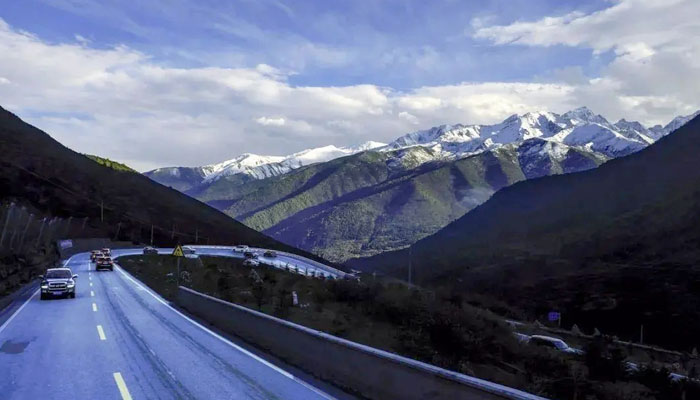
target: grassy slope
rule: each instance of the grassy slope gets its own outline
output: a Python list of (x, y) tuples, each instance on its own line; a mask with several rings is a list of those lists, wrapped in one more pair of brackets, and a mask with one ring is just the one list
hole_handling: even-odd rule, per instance
[[(225, 178), (191, 195), (222, 208), (237, 219), (284, 242), (313, 252), (327, 258), (340, 261), (350, 257), (373, 254), (404, 247), (438, 230), (485, 200), (496, 190), (525, 178), (517, 151), (511, 147), (500, 149), (457, 161), (429, 163), (416, 167), (418, 158), (427, 150), (420, 148), (402, 150), (402, 166), (391, 165), (392, 154), (368, 152), (306, 167), (275, 178), (247, 182), (243, 185), (238, 177)], [(568, 168), (547, 158), (539, 170), (532, 172), (541, 174), (560, 173)], [(589, 161), (593, 167), (600, 161)]]
[(117, 162), (101, 157), (93, 155), (85, 154), (86, 157), (96, 162), (101, 165), (114, 169), (118, 171), (123, 171), (128, 172), (137, 173), (137, 171), (122, 163)]
[[(684, 389), (688, 398), (697, 398), (700, 388), (686, 383), (673, 384), (660, 373), (625, 374), (620, 362), (628, 355), (626, 349), (612, 345), (601, 339), (577, 343), (590, 351), (588, 358), (570, 356), (547, 349), (525, 345), (516, 341), (510, 328), (488, 308), (508, 314), (509, 310), (483, 296), (461, 295), (455, 293), (427, 291), (390, 280), (368, 279), (361, 283), (350, 281), (328, 281), (307, 278), (276, 269), (261, 267), (252, 271), (235, 258), (201, 257), (197, 260), (187, 260), (181, 267), (186, 285), (198, 291), (337, 336), (481, 378), (504, 384), (554, 399), (588, 398), (601, 400), (642, 399), (680, 399)], [(121, 265), (167, 299), (175, 295), (175, 259), (169, 256), (129, 256), (118, 259)], [(685, 370), (690, 370), (694, 362), (670, 357), (664, 362), (680, 362)], [(650, 362), (648, 353), (636, 352), (632, 360)], [(298, 295), (299, 307), (292, 304), (292, 291)]]

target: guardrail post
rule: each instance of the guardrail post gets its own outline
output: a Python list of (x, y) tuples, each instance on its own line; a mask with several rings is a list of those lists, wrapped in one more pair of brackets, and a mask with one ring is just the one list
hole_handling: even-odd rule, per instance
[(29, 214), (27, 221), (27, 224), (26, 224), (21, 236), (19, 246), (20, 250), (21, 249), (24, 243), (24, 240), (28, 229), (30, 225), (34, 215), (33, 214)]
[(2, 233), (0, 236), (0, 247), (2, 247), (6, 233), (7, 225), (8, 227), (9, 220), (11, 217), (12, 212), (14, 204), (15, 203), (11, 203), (8, 209), (6, 216), (5, 222), (3, 228)]
[(36, 247), (38, 248), (40, 241), (44, 228), (46, 220), (46, 218), (45, 216), (42, 220), (42, 222), (37, 239), (36, 243)]

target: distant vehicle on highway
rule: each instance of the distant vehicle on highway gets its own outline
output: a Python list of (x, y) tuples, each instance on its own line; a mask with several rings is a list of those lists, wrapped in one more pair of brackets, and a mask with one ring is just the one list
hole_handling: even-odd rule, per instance
[(249, 246), (245, 245), (237, 245), (233, 247), (232, 251), (235, 252), (245, 252), (249, 250)]
[(255, 259), (259, 256), (255, 253), (250, 251), (246, 251), (244, 254), (244, 257), (247, 259)]
[(156, 248), (148, 246), (143, 249), (143, 254), (146, 255), (158, 254), (158, 250)]
[(182, 248), (183, 254), (188, 255), (194, 255), (196, 252), (197, 251), (193, 248), (189, 246), (182, 246)]
[(252, 267), (256, 267), (260, 265), (260, 262), (256, 260), (251, 258), (248, 258), (243, 261), (243, 265), (246, 266)]
[(102, 248), (101, 250), (102, 254), (104, 254), (106, 256), (111, 257), (111, 250), (108, 248)]
[(267, 250), (269, 251), (265, 251), (263, 255), (268, 258), (273, 258), (277, 257), (277, 253), (271, 250)]
[(65, 296), (63, 297), (75, 298), (75, 280), (77, 279), (78, 275), (73, 274), (70, 268), (53, 268), (46, 271), (45, 275), (40, 276), (41, 282), (41, 290), (40, 299), (44, 300), (50, 297)]
[(528, 343), (539, 346), (545, 347), (552, 348), (559, 351), (571, 354), (582, 355), (583, 351), (571, 347), (565, 342), (561, 339), (547, 336), (539, 335), (531, 335), (527, 341)]
[(112, 259), (109, 257), (102, 256), (97, 259), (96, 264), (96, 270), (105, 269), (112, 271), (114, 266)]
[(98, 257), (102, 255), (102, 251), (100, 250), (92, 250), (90, 256), (90, 260), (93, 262), (95, 262)]

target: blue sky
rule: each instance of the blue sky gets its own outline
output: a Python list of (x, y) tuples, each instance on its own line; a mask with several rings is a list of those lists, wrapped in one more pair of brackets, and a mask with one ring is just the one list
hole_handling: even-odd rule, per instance
[(592, 50), (558, 46), (547, 48), (528, 48), (517, 46), (490, 46), (470, 36), (472, 20), (480, 19), (499, 25), (536, 18), (548, 13), (565, 14), (575, 10), (594, 11), (603, 7), (607, 2), (595, 1), (582, 5), (580, 1), (481, 1), (471, 2), (451, 0), (419, 1), (392, 0), (372, 1), (272, 1), (268, 0), (220, 1), (157, 1), (25, 0), (21, 2), (9, 2), (3, 7), (2, 16), (13, 27), (31, 32), (50, 42), (76, 41), (76, 34), (88, 40), (92, 47), (107, 48), (123, 44), (152, 56), (154, 61), (164, 65), (189, 68), (210, 66), (229, 67), (251, 67), (263, 63), (294, 73), (289, 80), (291, 84), (306, 85), (341, 86), (368, 83), (397, 89), (450, 84), (465, 81), (515, 81), (545, 76), (552, 71), (571, 66), (581, 66), (586, 74), (595, 74), (602, 64), (600, 58), (592, 56)]
[[(194, 165), (220, 161), (243, 152), (282, 154), (325, 144), (352, 145), (368, 140), (388, 141), (406, 132), (444, 123), (489, 123), (506, 118), (509, 114), (543, 108), (558, 112), (585, 104), (609, 118), (638, 119), (647, 124), (660, 123), (698, 107), (684, 79), (697, 72), (698, 65), (686, 56), (696, 54), (698, 25), (692, 18), (696, 3), (690, 0), (656, 0), (576, 1), (544, 0), (474, 1), (443, 0), (425, 1), (377, 0), (373, 1), (191, 0), (122, 1), (118, 0), (7, 0), (0, 11), (5, 50), (13, 55), (0, 64), (0, 94), (5, 100), (3, 105), (41, 127), (71, 147), (125, 161), (141, 169), (172, 164)], [(668, 87), (662, 79), (672, 64), (679, 72)], [(165, 133), (173, 148), (152, 152), (155, 143), (162, 144)], [(197, 145), (204, 150), (190, 155), (176, 149)], [(669, 20), (640, 24), (663, 13)], [(135, 141), (151, 151), (137, 151), (129, 141)], [(105, 149), (105, 137), (114, 144)]]

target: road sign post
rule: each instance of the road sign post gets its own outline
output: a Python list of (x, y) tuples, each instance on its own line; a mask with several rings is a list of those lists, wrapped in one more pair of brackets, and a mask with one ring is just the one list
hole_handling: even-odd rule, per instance
[(180, 270), (180, 259), (184, 257), (184, 253), (182, 249), (181, 245), (177, 245), (172, 254), (173, 256), (177, 257), (177, 271), (176, 284), (179, 288)]

